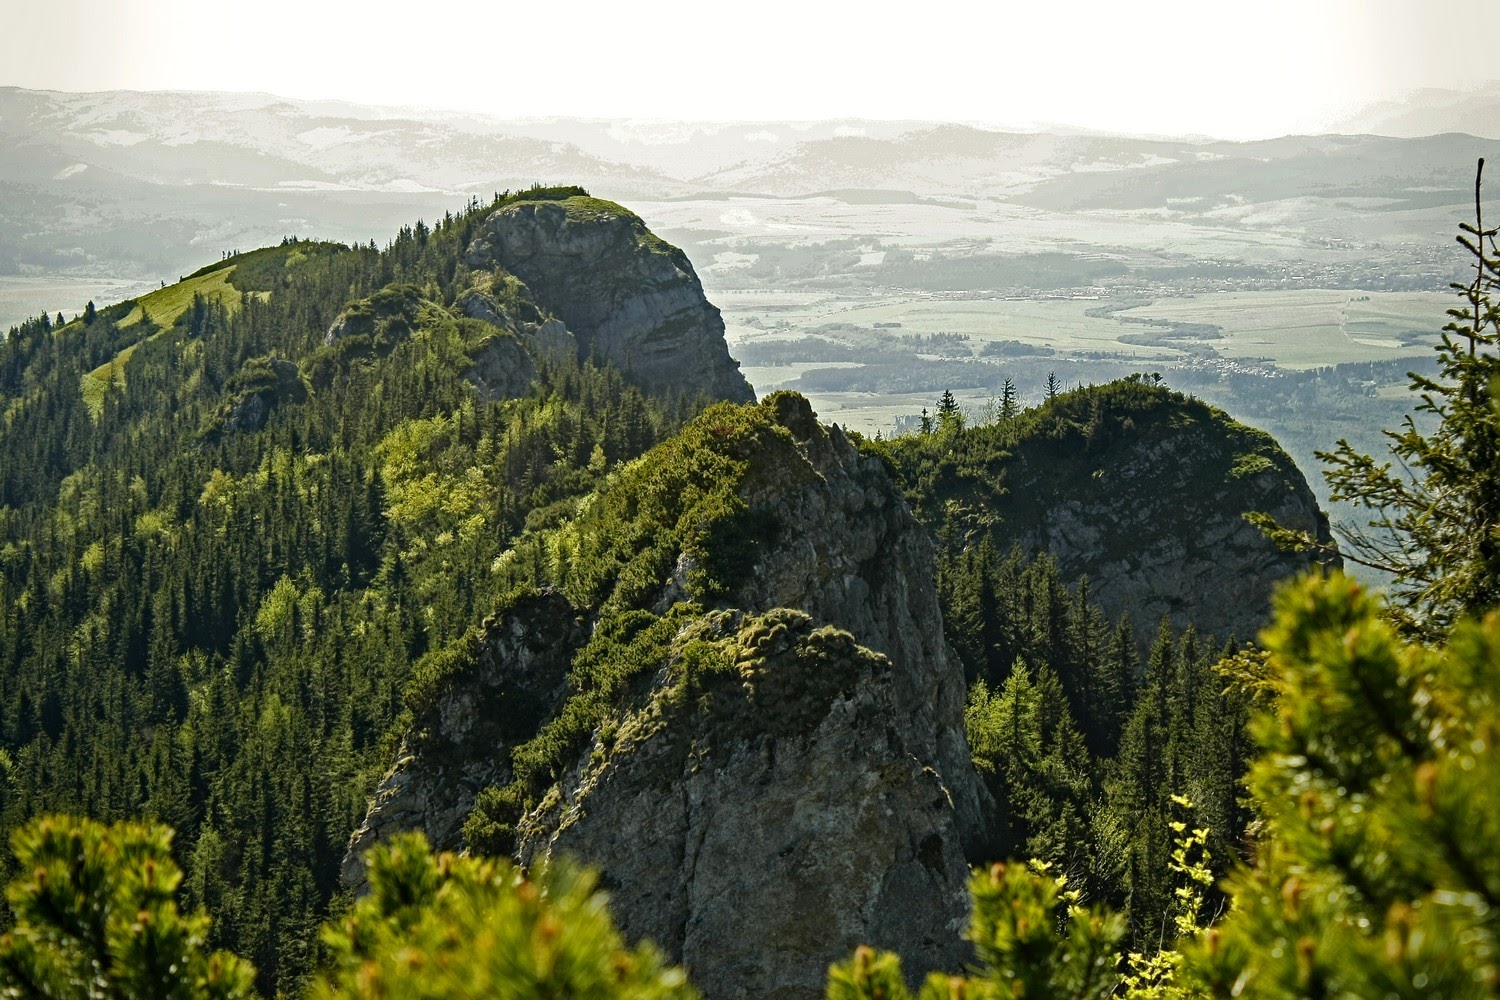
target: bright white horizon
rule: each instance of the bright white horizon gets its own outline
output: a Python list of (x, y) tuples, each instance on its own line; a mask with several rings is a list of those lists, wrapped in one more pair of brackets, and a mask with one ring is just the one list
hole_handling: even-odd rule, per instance
[(867, 7), (770, 0), (740, 7), (671, 0), (642, 5), (594, 0), (556, 6), (429, 0), (425, 3), (265, 0), (252, 5), (211, 4), (193, 0), (54, 0), (45, 4), (0, 0), (0, 85), (75, 91), (115, 89), (257, 91), (297, 98), (468, 111), (504, 118), (559, 116), (697, 121), (798, 120), (850, 118), (961, 121), (1013, 126), (1062, 125), (1136, 134), (1197, 134), (1241, 140), (1320, 130), (1363, 107), (1426, 87), (1464, 89), (1481, 85), (1494, 74), (1483, 61), (1465, 58), (1464, 40), (1500, 38), (1500, 6), (1441, 0), (1267, 0), (1255, 5), (1212, 4), (1202, 0), (1078, 1), (1069, 4), (928, 2), (893, 12)]

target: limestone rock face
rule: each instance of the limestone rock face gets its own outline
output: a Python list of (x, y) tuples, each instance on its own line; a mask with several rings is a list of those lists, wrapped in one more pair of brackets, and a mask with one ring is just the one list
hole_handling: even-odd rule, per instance
[(946, 776), (964, 776), (949, 782), (960, 827), (966, 838), (983, 827), (983, 794), (973, 772), (962, 720), (966, 691), (961, 667), (944, 639), (941, 610), (935, 588), (936, 569), (933, 544), (878, 460), (860, 454), (837, 426), (822, 428), (805, 397), (783, 392), (765, 404), (778, 406), (778, 420), (792, 432), (807, 465), (751, 478), (744, 495), (750, 509), (769, 511), (781, 527), (778, 544), (759, 559), (737, 597), (742, 607), (795, 607), (852, 632), (862, 644), (888, 656), (898, 668), (892, 675), (898, 702), (910, 713), (912, 750)]
[(495, 337), (473, 354), (474, 365), (464, 375), (484, 399), (493, 400), (520, 397), (528, 391), (536, 375), (536, 360), (556, 360), (577, 356), (577, 342), (561, 321), (532, 315), (529, 319), (513, 316), (488, 293), (478, 288), (470, 288), (456, 299), (455, 308), (461, 315), (487, 323), (510, 335)]
[[(602, 868), (620, 924), (633, 936), (652, 937), (688, 967), (695, 983), (710, 997), (820, 997), (829, 965), (863, 942), (901, 949), (911, 971), (959, 968), (967, 903), (964, 843), (979, 838), (994, 807), (973, 769), (963, 731), (964, 680), (945, 639), (933, 584), (933, 545), (878, 461), (861, 456), (838, 429), (822, 429), (804, 398), (784, 393), (766, 402), (795, 439), (799, 461), (756, 466), (741, 494), (751, 509), (770, 513), (779, 525), (777, 536), (728, 603), (815, 625), (833, 625), (862, 648), (856, 679), (789, 732), (775, 723), (808, 710), (784, 706), (748, 726), (689, 719), (653, 725), (649, 708), (636, 716), (639, 734), (594, 748), (519, 827), (523, 860), (560, 852), (577, 855)], [(778, 681), (793, 692), (816, 688), (827, 660), (800, 655), (746, 682), (755, 699)]]
[(1126, 385), (1090, 398), (1087, 392), (1057, 398), (1046, 430), (1023, 437), (991, 477), (1001, 488), (976, 483), (958, 493), (959, 503), (987, 513), (1001, 551), (1014, 544), (1029, 553), (1050, 552), (1066, 580), (1088, 577), (1092, 597), (1112, 618), (1128, 611), (1143, 642), (1148, 642), (1163, 615), (1179, 629), (1190, 623), (1202, 634), (1252, 640), (1269, 619), (1271, 596), (1277, 583), (1313, 566), (1313, 555), (1281, 551), (1243, 517), (1249, 512), (1266, 512), (1286, 527), (1305, 530), (1324, 541), (1331, 539), (1328, 523), (1300, 470), (1269, 435), (1237, 423), (1221, 411), (1165, 389)]
[(527, 343), (534, 357), (544, 357), (556, 360), (577, 355), (577, 340), (560, 320), (550, 319), (541, 323), (522, 328), (522, 337)]
[[(601, 869), (617, 920), (629, 937), (655, 939), (708, 997), (821, 997), (828, 965), (862, 942), (900, 949), (912, 973), (962, 967), (967, 905), (965, 843), (981, 836), (995, 808), (972, 766), (963, 735), (964, 677), (945, 640), (933, 585), (933, 546), (879, 461), (860, 455), (839, 430), (821, 428), (804, 398), (780, 394), (764, 403), (781, 429), (773, 454), (750, 453), (740, 495), (748, 507), (776, 520), (776, 532), (717, 607), (693, 610), (678, 605), (690, 567), (686, 555), (646, 605), (675, 616), (670, 646), (638, 666), (630, 692), (515, 826), (517, 852), (525, 862), (565, 852)], [(516, 740), (493, 719), (554, 717), (557, 705), (538, 695), (522, 713), (511, 691), (521, 675), (555, 678), (563, 696), (563, 670), (588, 637), (560, 596), (546, 595), (493, 618), (480, 641), (486, 666), (461, 669), (438, 684), (350, 850), (344, 877), (357, 884), (361, 852), (396, 828), (422, 828), (439, 846), (455, 846), (458, 829), (483, 784), (506, 784)], [(531, 684), (535, 692), (554, 690), (546, 679)]]
[(512, 329), (516, 323), (503, 307), (490, 295), (480, 289), (472, 288), (460, 294), (454, 304), (456, 310), (464, 316), (482, 321), (501, 328)]
[[(1180, 489), (1170, 479), (1193, 454), (1193, 441), (1180, 441), (1154, 455), (1123, 456), (1098, 489), (1059, 502), (1039, 530), (1021, 538), (1022, 547), (1052, 552), (1065, 578), (1089, 577), (1094, 596), (1112, 617), (1129, 610), (1143, 640), (1155, 632), (1151, 627), (1165, 615), (1180, 629), (1191, 622), (1201, 634), (1252, 640), (1270, 618), (1270, 596), (1279, 582), (1306, 570), (1314, 563), (1308, 556), (1280, 551), (1238, 513), (1263, 510), (1283, 525), (1308, 531), (1325, 542), (1330, 540), (1328, 522), (1304, 480), (1270, 468), (1201, 492)], [(1152, 457), (1166, 461), (1165, 467), (1137, 464)], [(1180, 530), (1163, 530), (1167, 517), (1175, 518)], [(1119, 543), (1124, 537), (1133, 540), (1128, 552)], [(1225, 507), (1242, 507), (1226, 517)]]
[(572, 654), (586, 639), (585, 625), (562, 597), (548, 593), (524, 599), (486, 624), (485, 632), (457, 670), (437, 684), (401, 743), (395, 763), (377, 787), (372, 806), (353, 835), (340, 874), (346, 885), (361, 887), (365, 879), (364, 856), (371, 847), (397, 832), (421, 830), (436, 849), (459, 850), (461, 829), (480, 789), (510, 781), (510, 748), (532, 734), (515, 730), (513, 720), (547, 714), (565, 695), (565, 680)]
[(466, 263), (475, 270), (500, 266), (523, 281), (537, 303), (560, 319), (576, 339), (581, 357), (592, 353), (615, 362), (645, 387), (656, 392), (703, 389), (711, 398), (743, 402), (755, 397), (728, 353), (720, 311), (707, 301), (695, 272), (683, 252), (652, 235), (639, 218), (616, 204), (577, 196), (562, 201), (531, 201), (509, 204), (492, 214), (466, 251)]
[(536, 375), (536, 369), (531, 356), (521, 341), (515, 337), (496, 335), (473, 354), (473, 366), (463, 375), (475, 388), (483, 399), (490, 401), (521, 397), (529, 390)]
[[(521, 827), (521, 858), (570, 853), (602, 868), (613, 911), (630, 936), (655, 939), (686, 965), (695, 984), (709, 997), (820, 997), (828, 966), (864, 942), (902, 951), (913, 973), (962, 967), (967, 869), (948, 786), (922, 753), (899, 670), (890, 659), (858, 646), (847, 631), (812, 628), (812, 617), (783, 609), (761, 616), (735, 616), (702, 627), (695, 638), (725, 636), (731, 646), (757, 654), (746, 680), (673, 708), (680, 694), (665, 687), (622, 727), (614, 745), (586, 756)], [(840, 675), (845, 682), (819, 695), (795, 680), (800, 668)]]

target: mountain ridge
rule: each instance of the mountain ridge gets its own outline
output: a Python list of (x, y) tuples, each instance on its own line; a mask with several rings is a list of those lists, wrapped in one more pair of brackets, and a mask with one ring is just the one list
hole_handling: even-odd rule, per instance
[[(915, 967), (955, 968), (966, 865), (1056, 832), (1023, 780), (974, 753), (966, 675), (1018, 690), (1033, 674), (1011, 661), (981, 674), (949, 644), (954, 551), (940, 523), (919, 521), (871, 443), (818, 422), (810, 402), (793, 393), (751, 397), (687, 258), (621, 206), (573, 188), (529, 189), (400, 229), (386, 248), (296, 241), (227, 257), (180, 284), (55, 325), (44, 315), (19, 326), (0, 349), (0, 707), (7, 829), (43, 812), (149, 814), (177, 828), (189, 902), (214, 910), (224, 941), (256, 964), (264, 992), (294, 992), (312, 969), (311, 935), (360, 863), (349, 836), (364, 824), (368, 840), (416, 824), (447, 844), (536, 857), (573, 848), (603, 863), (631, 933), (656, 935), (694, 961), (712, 992), (818, 993), (829, 961), (866, 934), (909, 952)], [(1078, 618), (1093, 660), (1057, 661), (1046, 719), (1067, 719), (1063, 698), (1116, 689), (1109, 720), (1084, 719), (1102, 754), (1113, 753), (1137, 684), (1187, 686), (1222, 718), (1198, 651), (1186, 637), (1145, 677), (1128, 641), (1105, 648), (1100, 614), (1054, 582), (1041, 597)], [(1232, 750), (1188, 754), (1230, 844), (1236, 833)], [(1105, 799), (1067, 785), (1069, 829)], [(1112, 894), (1126, 877), (1107, 864), (1079, 875)], [(664, 340), (677, 370), (640, 364)], [(737, 903), (772, 915), (747, 933)], [(1081, 432), (1071, 417), (1054, 423), (1065, 443)], [(953, 447), (983, 432), (925, 436)], [(1039, 743), (1081, 752), (1078, 738)], [(1027, 419), (1048, 422), (1068, 400)]]
[[(1287, 176), (1318, 177), (1325, 153), (1351, 140), (1333, 135), (1238, 143), (1211, 140), (1145, 138), (1070, 131), (1005, 131), (952, 123), (896, 122), (749, 123), (730, 125), (569, 120), (516, 122), (447, 115), (424, 118), (397, 110), (348, 107), (219, 93), (104, 92), (84, 95), (0, 87), (0, 274), (160, 279), (202, 260), (202, 247), (221, 251), (271, 243), (290, 233), (363, 243), (416, 217), (437, 218), (455, 198), (569, 180), (618, 201), (665, 203), (670, 199), (769, 194), (785, 198), (858, 187), (1068, 212), (1081, 208), (1140, 211), (1141, 191), (1153, 192), (1144, 209), (1209, 225), (1243, 224), (1245, 198), (1271, 212), (1268, 225), (1298, 197), (1313, 196), (1325, 215), (1338, 208), (1325, 191), (1287, 191)], [(1440, 177), (1453, 194), (1441, 203), (1460, 206), (1461, 173), (1489, 140), (1462, 143), (1461, 156), (1432, 136), (1406, 142), (1367, 136), (1355, 141), (1384, 163), (1408, 158), (1414, 170)], [(1353, 193), (1385, 198), (1391, 186), (1382, 172), (1345, 165)], [(1215, 194), (1230, 201), (1195, 206), (1209, 161), (1219, 161)], [(713, 238), (762, 236), (732, 220), (711, 225)], [(1128, 203), (1115, 205), (1107, 194), (1121, 184)], [(1409, 183), (1393, 193), (1410, 199)]]

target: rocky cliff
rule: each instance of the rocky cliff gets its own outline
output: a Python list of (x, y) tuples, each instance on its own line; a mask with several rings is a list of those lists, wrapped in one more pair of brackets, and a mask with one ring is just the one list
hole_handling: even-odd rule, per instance
[(640, 218), (615, 203), (582, 196), (564, 199), (514, 202), (493, 212), (466, 251), (465, 264), (478, 271), (499, 267), (520, 279), (536, 302), (563, 322), (576, 339), (581, 357), (592, 354), (615, 362), (649, 390), (673, 393), (689, 388), (706, 392), (710, 398), (744, 402), (755, 396), (728, 353), (720, 311), (705, 299), (700, 281), (683, 251), (652, 235)]
[(827, 965), (861, 943), (901, 948), (911, 972), (960, 966), (967, 858), (980, 858), (997, 808), (975, 774), (963, 732), (964, 678), (945, 638), (935, 590), (934, 533), (951, 537), (989, 530), (1035, 551), (1050, 550), (1069, 573), (1090, 575), (1109, 607), (1151, 622), (1157, 615), (1202, 616), (1205, 631), (1251, 635), (1273, 582), (1307, 563), (1275, 552), (1239, 515), (1260, 508), (1293, 525), (1322, 523), (1303, 480), (1270, 439), (1186, 398), (1137, 383), (1060, 397), (1023, 421), (987, 430), (942, 432), (914, 445), (937, 459), (914, 497), (941, 510), (937, 533), (920, 524), (889, 473), (903, 462), (862, 452), (837, 427), (821, 427), (805, 398), (782, 392), (755, 406), (713, 406), (672, 439), (617, 472), (562, 525), (525, 537), (500, 567), (533, 567), (530, 582), (475, 636), (424, 661), (408, 696), (415, 720), (345, 863), (345, 880), (358, 884), (361, 854), (393, 829), (422, 828), (438, 846), (509, 852), (530, 863), (565, 852), (599, 867), (627, 934), (656, 939), (710, 997), (821, 996)]
[(464, 376), (487, 401), (525, 395), (535, 379), (537, 361), (566, 357), (611, 361), (646, 391), (672, 399), (680, 394), (740, 402), (752, 401), (755, 394), (728, 353), (720, 311), (709, 303), (686, 255), (650, 232), (640, 218), (620, 206), (564, 188), (513, 197), (488, 215), (463, 247), (464, 283), (449, 305), (428, 299), (428, 290), (397, 281), (346, 304), (324, 333), (325, 353), (336, 359), (385, 357), (413, 336), (456, 322), (479, 321), (492, 330), (489, 336), (461, 329), (472, 365)]
[(512, 775), (507, 750), (535, 734), (534, 720), (550, 716), (565, 699), (567, 676), (572, 657), (588, 638), (584, 621), (560, 595), (552, 593), (527, 595), (487, 622), (482, 636), (467, 639), (447, 655), (461, 658), (461, 671), (431, 688), (429, 697), (414, 700), (415, 720), (401, 741), (395, 761), (378, 786), (366, 818), (353, 835), (340, 875), (347, 886), (363, 886), (365, 878), (363, 857), (368, 848), (397, 832), (422, 829), (434, 845), (454, 850), (462, 846), (462, 829), (481, 789), (508, 784)]
[[(417, 335), (457, 322), (471, 365), (463, 375), (485, 400), (523, 396), (535, 381), (537, 361), (567, 357), (612, 361), (647, 392), (670, 398), (683, 394), (739, 402), (753, 401), (754, 393), (728, 352), (721, 315), (708, 301), (686, 255), (650, 232), (638, 217), (616, 204), (585, 196), (574, 187), (513, 198), (487, 216), (464, 248), (465, 284), (448, 305), (427, 298), (428, 291), (406, 282), (394, 282), (363, 298), (346, 303), (324, 334), (325, 356), (338, 359), (384, 357)], [(461, 324), (472, 319), (491, 329), (486, 335)]]
[(1111, 616), (1128, 611), (1147, 633), (1164, 615), (1180, 628), (1192, 623), (1203, 634), (1252, 640), (1270, 616), (1270, 596), (1276, 584), (1309, 568), (1315, 561), (1311, 555), (1281, 551), (1243, 517), (1249, 512), (1267, 512), (1282, 524), (1330, 541), (1329, 525), (1299, 469), (1269, 435), (1237, 423), (1207, 405), (1180, 397), (1138, 409), (1119, 403), (1098, 412), (1076, 413), (1081, 428), (1094, 427), (1094, 438), (1060, 456), (1050, 439), (1036, 438), (1016, 449), (1006, 495), (994, 507), (1010, 529), (1005, 533), (1025, 550), (1051, 552), (1066, 578), (1089, 577), (1095, 597)]
[(922, 518), (955, 540), (989, 532), (1002, 551), (1017, 545), (1026, 553), (1050, 553), (1069, 582), (1088, 577), (1092, 596), (1112, 618), (1128, 611), (1144, 641), (1164, 615), (1180, 628), (1192, 623), (1200, 633), (1251, 641), (1268, 619), (1274, 585), (1315, 564), (1313, 555), (1281, 551), (1244, 518), (1250, 512), (1267, 512), (1286, 527), (1306, 530), (1325, 542), (1330, 539), (1328, 522), (1295, 464), (1269, 435), (1233, 421), (1226, 413), (1176, 392), (1136, 379), (1064, 393), (1009, 423), (930, 436), (894, 450), (894, 465), (916, 495)]
[[(581, 558), (594, 534), (629, 535), (633, 525), (599, 518), (640, 517), (656, 504), (682, 503), (659, 518), (683, 527), (671, 551), (637, 554), (602, 582), (565, 579), (562, 590), (519, 599), (419, 688), (415, 723), (346, 860), (346, 879), (358, 882), (360, 854), (391, 829), (420, 827), (440, 846), (458, 847), (463, 813), (480, 801), (467, 833), (511, 846), (526, 861), (568, 852), (600, 867), (626, 933), (657, 939), (710, 997), (820, 996), (828, 964), (862, 942), (904, 949), (915, 970), (958, 967), (966, 902), (964, 840), (981, 835), (991, 804), (973, 769), (962, 734), (963, 678), (945, 642), (934, 590), (932, 544), (878, 461), (862, 456), (837, 429), (823, 429), (802, 397), (779, 395), (758, 406), (709, 409), (668, 448), (626, 471), (543, 546)], [(651, 493), (651, 483), (687, 467), (706, 490), (712, 468), (731, 489), (727, 504), (682, 501), (683, 489)], [(642, 589), (628, 583), (643, 559), (656, 568)], [(483, 784), (506, 787), (486, 799)], [(585, 593), (604, 596), (580, 608)]]

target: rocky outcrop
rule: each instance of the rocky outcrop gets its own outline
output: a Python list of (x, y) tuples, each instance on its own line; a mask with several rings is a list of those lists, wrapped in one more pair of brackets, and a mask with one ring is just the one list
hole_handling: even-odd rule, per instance
[(667, 670), (646, 706), (624, 719), (610, 745), (597, 744), (521, 824), (521, 855), (527, 862), (553, 853), (583, 857), (603, 871), (613, 910), (627, 934), (662, 942), (709, 997), (820, 997), (829, 965), (864, 943), (903, 951), (913, 972), (962, 967), (967, 872), (949, 786), (919, 745), (931, 740), (912, 719), (903, 671), (888, 658), (858, 646), (848, 631), (815, 627), (807, 614), (779, 609), (762, 616), (726, 615), (689, 628), (680, 644), (715, 642), (727, 653), (723, 680)]
[[(463, 375), (486, 401), (522, 396), (534, 382), (538, 360), (566, 358), (610, 360), (649, 391), (672, 398), (681, 393), (739, 402), (754, 400), (753, 392), (728, 353), (720, 312), (708, 302), (685, 254), (651, 234), (639, 218), (616, 204), (579, 195), (555, 200), (513, 200), (491, 214), (468, 246), (464, 261), (473, 271), (470, 284), (448, 306), (425, 299), (423, 290), (409, 283), (393, 283), (346, 305), (324, 333), (324, 343), (338, 359), (384, 357), (428, 325), (476, 319), (504, 333), (480, 343), (467, 342), (473, 364)], [(333, 361), (325, 359), (313, 382), (321, 386), (331, 378)]]
[(494, 326), (504, 333), (492, 338), (472, 353), (473, 365), (464, 376), (484, 398), (490, 400), (519, 397), (527, 392), (536, 376), (536, 361), (557, 361), (578, 356), (577, 341), (560, 320), (544, 317), (527, 302), (526, 319), (515, 316), (482, 287), (468, 289), (456, 299), (454, 307), (459, 314)]
[[(689, 968), (695, 983), (713, 997), (811, 997), (821, 995), (828, 965), (861, 943), (902, 948), (913, 971), (958, 967), (966, 901), (965, 839), (980, 836), (991, 804), (974, 771), (963, 733), (964, 678), (945, 641), (934, 590), (932, 544), (877, 461), (861, 456), (837, 428), (823, 429), (801, 396), (781, 393), (765, 402), (796, 444), (790, 455), (746, 456), (750, 469), (740, 493), (749, 508), (776, 523), (775, 537), (726, 603), (745, 609), (766, 609), (787, 626), (779, 641), (798, 655), (766, 654), (727, 714), (654, 723), (650, 707), (635, 716), (645, 735), (594, 747), (520, 826), (520, 851), (526, 859), (563, 851), (602, 867), (620, 923), (633, 935), (654, 937)], [(817, 625), (834, 625), (859, 652), (851, 683), (825, 700), (814, 695), (836, 657), (801, 655), (800, 639)], [(776, 684), (813, 704), (755, 715), (754, 700)], [(772, 630), (761, 620), (741, 620), (732, 644), (743, 649), (746, 634)], [(776, 721), (800, 715), (804, 726), (778, 732)], [(681, 590), (686, 564), (666, 592)], [(657, 687), (674, 682), (666, 670)]]
[(464, 316), (507, 329), (515, 329), (515, 321), (493, 296), (484, 290), (476, 287), (464, 291), (455, 300), (455, 309)]
[(1014, 544), (1029, 553), (1049, 552), (1067, 581), (1088, 577), (1092, 597), (1112, 618), (1128, 611), (1143, 642), (1148, 642), (1163, 616), (1180, 628), (1192, 623), (1201, 634), (1252, 640), (1270, 617), (1270, 598), (1278, 583), (1317, 564), (1313, 554), (1282, 551), (1244, 518), (1250, 512), (1267, 512), (1285, 527), (1305, 530), (1326, 543), (1330, 538), (1328, 521), (1296, 465), (1269, 435), (1236, 422), (1220, 410), (1166, 389), (1126, 381), (1059, 396), (1032, 417), (1006, 455), (985, 477), (976, 477), (946, 495), (961, 509), (971, 510), (970, 524), (984, 520), (1002, 551)]
[[(963, 735), (964, 677), (945, 640), (933, 586), (932, 543), (879, 462), (861, 455), (839, 430), (820, 427), (805, 399), (782, 393), (760, 405), (767, 433), (744, 438), (739, 497), (755, 516), (776, 527), (730, 591), (707, 610), (673, 600), (689, 596), (693, 559), (679, 554), (675, 573), (641, 603), (663, 613), (670, 639), (646, 661), (630, 665), (637, 680), (554, 775), (557, 780), (515, 820), (515, 849), (527, 862), (566, 852), (602, 869), (617, 919), (629, 936), (655, 938), (709, 997), (820, 997), (829, 965), (863, 942), (902, 950), (912, 971), (959, 968), (967, 900), (964, 842), (981, 836), (994, 807), (973, 769)], [(525, 716), (500, 700), (513, 678), (539, 671), (549, 679), (584, 646), (584, 630), (566, 635), (571, 613), (547, 595), (495, 618), (479, 641), (493, 667), (456, 669), (435, 684), (346, 861), (345, 879), (358, 880), (360, 853), (392, 829), (419, 828), (440, 845), (455, 846), (462, 817), (483, 782), (509, 782), (516, 737), (473, 722)], [(569, 712), (542, 699), (532, 703), (533, 730)], [(722, 429), (706, 416), (709, 438)]]
[(943, 635), (942, 615), (934, 584), (936, 571), (933, 545), (878, 460), (861, 455), (837, 425), (822, 428), (804, 396), (780, 392), (762, 404), (776, 409), (778, 421), (790, 431), (804, 459), (805, 468), (766, 468), (750, 478), (743, 493), (750, 509), (768, 512), (780, 527), (778, 542), (760, 557), (736, 598), (741, 607), (796, 607), (851, 631), (860, 642), (887, 656), (898, 666), (891, 680), (900, 687), (896, 700), (910, 713), (912, 751), (945, 775), (964, 777), (949, 782), (960, 827), (966, 837), (983, 829), (981, 792), (973, 771), (961, 720), (966, 691), (960, 668)]
[(521, 397), (529, 391), (536, 376), (536, 367), (525, 346), (518, 338), (505, 334), (499, 334), (490, 338), (472, 354), (473, 365), (464, 373), (464, 378), (472, 385), (483, 399), (491, 401)]
[(1289, 462), (1229, 476), (1218, 482), (1184, 481), (1216, 444), (1206, 431), (1166, 442), (1123, 448), (1086, 488), (1058, 501), (1038, 527), (1015, 538), (1024, 549), (1051, 552), (1066, 579), (1089, 578), (1093, 596), (1111, 617), (1129, 611), (1144, 641), (1164, 616), (1180, 629), (1191, 623), (1201, 634), (1252, 640), (1270, 618), (1270, 598), (1277, 584), (1308, 569), (1317, 562), (1308, 555), (1281, 551), (1241, 515), (1264, 511), (1284, 526), (1308, 531), (1324, 542), (1330, 541), (1329, 524), (1301, 474)]
[(411, 336), (418, 323), (418, 314), (424, 302), (420, 290), (409, 284), (399, 283), (384, 287), (368, 297), (348, 303), (324, 334), (324, 343), (331, 346), (353, 338), (368, 339), (366, 346), (383, 355), (389, 353), (394, 347)]
[(550, 319), (538, 324), (523, 328), (522, 336), (534, 357), (557, 360), (577, 355), (578, 348), (576, 339), (560, 320)]
[(521, 201), (495, 210), (467, 248), (465, 263), (476, 270), (501, 268), (522, 280), (536, 303), (562, 321), (576, 339), (580, 357), (592, 354), (613, 361), (646, 388), (658, 393), (701, 390), (716, 400), (751, 401), (754, 394), (726, 349), (721, 313), (705, 299), (702, 287), (685, 254), (653, 235), (636, 215), (610, 202), (581, 196), (558, 200)]
[(222, 435), (253, 432), (263, 429), (274, 409), (285, 403), (299, 403), (306, 400), (308, 394), (298, 366), (289, 360), (276, 358), (259, 358), (248, 361), (226, 384), (226, 397), (207, 433), (211, 439)]
[(340, 872), (344, 883), (357, 887), (365, 883), (364, 856), (368, 849), (398, 831), (421, 830), (435, 847), (457, 851), (462, 845), (461, 830), (480, 790), (511, 781), (509, 749), (533, 735), (525, 720), (548, 716), (564, 698), (570, 659), (587, 637), (583, 621), (560, 595), (546, 593), (525, 597), (486, 622), (483, 636), (441, 653), (436, 663), (425, 660), (420, 669), (437, 671), (408, 701), (415, 701), (413, 725), (402, 739), (395, 763), (377, 787), (371, 808), (352, 838)]

